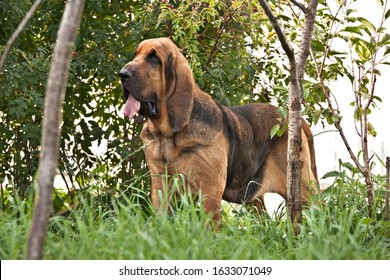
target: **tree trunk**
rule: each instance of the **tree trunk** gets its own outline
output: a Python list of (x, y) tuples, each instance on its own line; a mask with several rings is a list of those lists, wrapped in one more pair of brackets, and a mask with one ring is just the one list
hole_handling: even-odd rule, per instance
[(296, 64), (294, 63), (290, 68), (289, 103), (288, 137), (287, 172), (287, 195), (286, 199), (288, 212), (293, 226), (294, 235), (299, 235), (299, 228), (302, 222), (302, 209), (301, 190), (300, 186), (301, 184), (302, 164), (300, 156), (302, 139), (301, 130), (301, 111), (302, 97), (301, 84), (297, 77), (297, 73)]
[(301, 182), (302, 166), (300, 155), (302, 142), (301, 135), (301, 108), (303, 92), (302, 83), (305, 71), (307, 58), (308, 59), (314, 26), (314, 22), (318, 4), (318, 0), (311, 0), (307, 8), (297, 1), (291, 1), (305, 12), (305, 25), (302, 34), (301, 44), (299, 50), (298, 62), (296, 62), (294, 51), (286, 40), (286, 37), (272, 12), (265, 0), (258, 0), (261, 6), (272, 24), (284, 50), (289, 60), (290, 66), (289, 103), (288, 138), (287, 173), (287, 197), (286, 195), (287, 209), (293, 226), (294, 234), (298, 236), (302, 218)]
[(58, 159), (61, 130), (60, 128), (62, 119), (62, 104), (64, 99), (69, 67), (73, 49), (82, 14), (84, 9), (85, 0), (68, 0), (66, 4), (57, 37), (57, 42), (55, 47), (49, 74), (45, 98), (40, 158), (37, 176), (38, 187), (33, 218), (28, 240), (27, 259), (38, 259), (42, 258), (42, 252), (49, 218), (52, 204), (51, 198), (54, 178), (58, 164)]

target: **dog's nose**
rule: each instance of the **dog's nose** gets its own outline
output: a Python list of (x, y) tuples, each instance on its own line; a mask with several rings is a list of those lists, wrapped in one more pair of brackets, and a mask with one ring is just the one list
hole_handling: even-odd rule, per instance
[(128, 70), (125, 67), (121, 69), (119, 73), (119, 75), (122, 80), (126, 80), (130, 78), (132, 76), (132, 72)]

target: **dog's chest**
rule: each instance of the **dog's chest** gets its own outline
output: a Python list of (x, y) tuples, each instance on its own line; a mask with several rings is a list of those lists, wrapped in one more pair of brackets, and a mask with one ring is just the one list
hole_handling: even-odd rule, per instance
[(178, 158), (181, 150), (175, 143), (175, 137), (164, 137), (159, 133), (152, 131), (147, 127), (143, 129), (141, 135), (141, 139), (144, 144), (145, 148), (144, 148), (147, 161), (148, 160), (153, 160), (154, 162), (158, 162), (163, 165), (167, 163), (172, 162)]
[(167, 138), (157, 137), (155, 141), (156, 145), (154, 153), (155, 159), (158, 159), (163, 161), (167, 163), (174, 161), (179, 155), (179, 149), (175, 144), (174, 139), (173, 137)]

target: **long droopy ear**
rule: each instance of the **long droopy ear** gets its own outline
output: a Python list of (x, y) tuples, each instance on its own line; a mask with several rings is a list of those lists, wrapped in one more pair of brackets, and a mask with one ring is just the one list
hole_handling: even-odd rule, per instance
[(195, 87), (191, 69), (188, 64), (184, 56), (178, 50), (178, 54), (172, 54), (169, 58), (166, 67), (166, 77), (168, 94), (167, 105), (168, 113), (173, 132), (181, 131), (189, 122), (191, 116), (193, 105), (193, 91)]

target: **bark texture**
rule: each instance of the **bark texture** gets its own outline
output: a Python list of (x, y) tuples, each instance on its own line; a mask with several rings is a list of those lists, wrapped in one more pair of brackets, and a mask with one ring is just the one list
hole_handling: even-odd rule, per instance
[(48, 79), (45, 98), (41, 145), (40, 159), (37, 177), (38, 187), (36, 197), (32, 223), (28, 240), (27, 259), (41, 259), (48, 222), (50, 215), (52, 204), (51, 198), (52, 194), (54, 178), (58, 164), (58, 160), (61, 130), (60, 128), (62, 120), (62, 104), (64, 99), (69, 67), (73, 49), (85, 4), (85, 0), (69, 0), (66, 4), (57, 37), (57, 42), (55, 47)]
[(314, 22), (319, 0), (311, 0), (307, 7), (297, 1), (293, 1), (305, 14), (305, 23), (301, 38), (301, 44), (299, 49), (298, 62), (294, 52), (287, 40), (286, 37), (271, 10), (269, 6), (265, 0), (258, 0), (261, 6), (272, 24), (284, 50), (289, 60), (290, 68), (289, 101), (288, 140), (287, 199), (287, 210), (293, 225), (294, 235), (299, 234), (299, 230), (302, 220), (301, 182), (302, 164), (300, 156), (302, 140), (301, 135), (301, 123), (302, 95), (303, 97), (302, 83), (305, 71), (307, 59), (309, 55), (314, 27)]

